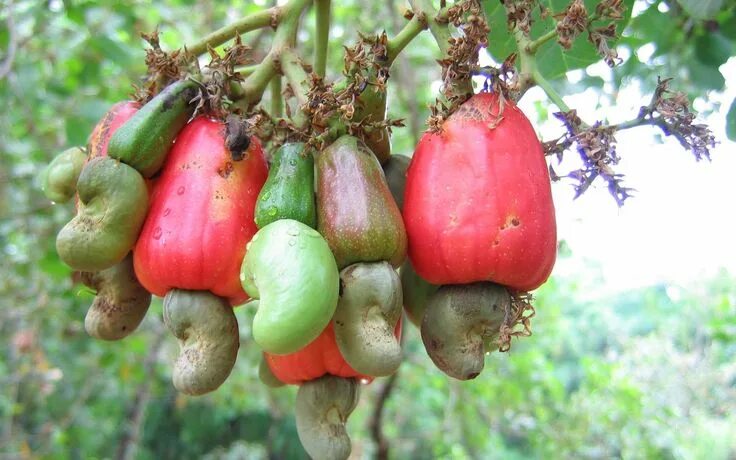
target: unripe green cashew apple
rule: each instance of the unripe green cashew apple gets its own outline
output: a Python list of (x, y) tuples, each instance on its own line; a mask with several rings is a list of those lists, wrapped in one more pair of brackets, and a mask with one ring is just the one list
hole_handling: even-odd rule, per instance
[(265, 351), (276, 354), (294, 353), (316, 338), (330, 321), (337, 305), (339, 288), (339, 275), (334, 257), (323, 237), (315, 230), (300, 222), (290, 219), (281, 219), (267, 225), (258, 231), (249, 244), (241, 269), (240, 280), (245, 291), (254, 299), (259, 299), (257, 311), (253, 321), (253, 336), (255, 341)]

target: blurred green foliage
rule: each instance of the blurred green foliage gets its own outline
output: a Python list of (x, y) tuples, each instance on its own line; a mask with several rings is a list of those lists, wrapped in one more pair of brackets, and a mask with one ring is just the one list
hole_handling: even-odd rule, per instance
[[(11, 64), (0, 80), (0, 134), (0, 254), (4, 268), (0, 273), (0, 458), (89, 458), (303, 458), (292, 414), (295, 388), (269, 390), (257, 380), (258, 353), (249, 331), (252, 310), (237, 309), (243, 343), (233, 375), (217, 392), (197, 399), (177, 394), (170, 383), (170, 365), (178, 346), (162, 325), (160, 301), (155, 303), (137, 334), (117, 343), (96, 342), (84, 333), (83, 318), (92, 296), (56, 257), (54, 235), (71, 216), (74, 205), (51, 206), (38, 190), (37, 173), (61, 148), (84, 143), (91, 128), (112, 103), (128, 96), (144, 70), (141, 33), (159, 28), (164, 46), (173, 49), (262, 6), (235, 0), (209, 3), (179, 0), (161, 2), (63, 1), (5, 3), (0, 11), (0, 49)], [(533, 337), (515, 342), (510, 354), (488, 356), (486, 371), (475, 381), (463, 383), (450, 380), (434, 368), (424, 351), (416, 330), (406, 322), (406, 359), (385, 409), (383, 431), (390, 442), (392, 458), (735, 458), (736, 447), (736, 277), (727, 273), (686, 286), (653, 286), (608, 297), (595, 294), (604, 281), (590, 265), (573, 277), (557, 275), (537, 293)], [(617, 72), (621, 81), (633, 78), (653, 87), (652, 75), (688, 71), (688, 91), (697, 94), (724, 86), (712, 70), (733, 52), (733, 7), (709, 19), (686, 19), (689, 29), (667, 18), (679, 11), (671, 1), (638, 2), (643, 8), (621, 43), (634, 49), (646, 43), (655, 43), (654, 64), (629, 58)], [(406, 118), (407, 128), (394, 131), (394, 152), (409, 153), (424, 127), (438, 74), (437, 53), (427, 33), (422, 35), (402, 54), (392, 74), (389, 98), (390, 116)], [(399, 31), (403, 3), (335, 1), (328, 76), (340, 76), (343, 43), (354, 43), (358, 31)], [(382, 383), (381, 379), (364, 389), (361, 401), (349, 424), (355, 458), (370, 458), (376, 451), (367, 426)], [(262, 57), (272, 35), (255, 31), (245, 37)], [(300, 35), (304, 55), (311, 56), (312, 12)], [(664, 3), (670, 12), (657, 14)], [(696, 72), (714, 75), (700, 79)]]

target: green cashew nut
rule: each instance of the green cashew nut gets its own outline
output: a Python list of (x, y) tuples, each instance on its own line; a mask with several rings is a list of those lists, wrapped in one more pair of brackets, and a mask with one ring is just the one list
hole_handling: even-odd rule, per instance
[(490, 350), (494, 339), (498, 337), (502, 324), (511, 307), (511, 298), (508, 292), (503, 286), (487, 282), (462, 285), (444, 285), (432, 296), (424, 314), (421, 327), (421, 335), (426, 351), (437, 367), (448, 375), (460, 380), (468, 380), (477, 377), (483, 369), (485, 353)]
[(173, 384), (177, 390), (190, 395), (199, 395), (215, 390), (227, 379), (235, 363), (239, 346), (239, 333), (237, 321), (232, 309), (227, 301), (207, 291), (189, 291), (174, 289), (167, 293), (164, 299), (164, 321), (168, 328), (179, 341), (180, 354), (175, 364), (173, 375)]
[(261, 299), (253, 321), (253, 338), (264, 351), (275, 354), (288, 354), (299, 350), (317, 337), (329, 323), (337, 305), (339, 289), (339, 274), (335, 260), (324, 238), (315, 230), (300, 222), (289, 219), (282, 219), (267, 225), (257, 232), (249, 244), (241, 269), (240, 279), (245, 292), (254, 299)]
[(396, 325), (401, 317), (402, 311), (402, 294), (400, 278), (388, 262), (354, 264), (342, 270), (340, 274), (342, 291), (333, 320), (336, 341), (342, 355), (349, 365), (359, 373), (372, 376), (386, 376), (395, 372), (399, 367), (402, 357), (400, 344), (394, 333)]
[(134, 245), (145, 219), (148, 207), (148, 194), (145, 182), (139, 173), (127, 165), (106, 157), (99, 157), (90, 161), (83, 169), (77, 184), (79, 202), (77, 215), (58, 233), (56, 243), (57, 251), (62, 261), (74, 269), (82, 271), (100, 271), (111, 267), (122, 260)]
[(343, 460), (349, 457), (351, 450), (351, 443), (345, 427), (348, 418), (358, 403), (360, 386), (355, 379), (347, 379), (329, 375), (302, 384), (298, 391), (296, 399), (296, 418), (297, 432), (300, 440), (307, 453), (313, 458), (323, 460)]
[(82, 272), (82, 280), (84, 284), (96, 291), (96, 296), (85, 318), (85, 328), (90, 336), (104, 340), (119, 340), (127, 336), (135, 330), (143, 319), (150, 305), (151, 295), (137, 280), (134, 270), (132, 252), (124, 260), (110, 268), (99, 272)]
[(42, 172), (41, 181), (41, 188), (47, 198), (56, 203), (62, 203), (66, 202), (72, 198), (76, 191), (77, 180), (82, 170), (87, 155), (84, 149), (80, 147), (72, 147), (57, 155)]

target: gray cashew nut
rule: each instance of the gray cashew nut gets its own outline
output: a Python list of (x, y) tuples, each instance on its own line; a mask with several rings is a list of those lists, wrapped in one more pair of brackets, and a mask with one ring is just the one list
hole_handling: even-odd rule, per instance
[(239, 334), (237, 321), (232, 308), (226, 300), (206, 291), (191, 291), (172, 289), (164, 297), (164, 323), (179, 341), (180, 353), (176, 361), (173, 373), (173, 384), (177, 390), (190, 395), (199, 395), (215, 390), (227, 379), (234, 365), (239, 347)]
[(354, 379), (348, 379), (329, 375), (302, 384), (298, 391), (296, 399), (296, 421), (298, 436), (304, 448), (312, 458), (322, 460), (344, 460), (349, 457), (351, 450), (351, 443), (345, 427), (347, 419), (357, 405), (359, 397), (359, 383)]
[(150, 305), (151, 295), (138, 281), (134, 271), (132, 253), (129, 253), (123, 260), (110, 268), (97, 272), (82, 272), (81, 277), (84, 284), (96, 291), (96, 296), (85, 317), (85, 328), (89, 335), (99, 339), (112, 341), (122, 339), (134, 331), (142, 321)]
[(462, 285), (444, 285), (431, 297), (422, 321), (421, 334), (426, 351), (437, 367), (448, 375), (460, 380), (468, 380), (477, 377), (483, 369), (485, 353), (490, 350), (491, 343), (497, 338), (507, 313), (511, 307), (511, 298), (508, 292), (503, 286), (487, 282)]
[(386, 376), (394, 373), (399, 367), (402, 357), (400, 342), (394, 333), (397, 324), (401, 317), (403, 304), (401, 284), (399, 276), (390, 264), (383, 262), (352, 264), (341, 271), (340, 276), (342, 290), (333, 319), (336, 342), (344, 359), (359, 373), (372, 376)]

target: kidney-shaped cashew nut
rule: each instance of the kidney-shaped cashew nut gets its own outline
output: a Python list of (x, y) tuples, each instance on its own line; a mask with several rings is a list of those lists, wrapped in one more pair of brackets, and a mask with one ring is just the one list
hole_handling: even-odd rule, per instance
[(190, 291), (173, 289), (164, 297), (164, 322), (179, 341), (180, 355), (176, 361), (173, 373), (173, 383), (177, 390), (190, 395), (199, 395), (215, 390), (227, 379), (235, 363), (239, 346), (239, 334), (237, 321), (232, 309), (227, 301), (207, 291)]
[(336, 341), (342, 355), (351, 367), (362, 374), (373, 376), (385, 376), (394, 373), (399, 367), (401, 360), (401, 346), (394, 332), (402, 313), (402, 297), (401, 282), (396, 272), (388, 262), (353, 264), (342, 270), (340, 274), (342, 291), (333, 320)]
[(119, 340), (127, 336), (135, 330), (143, 319), (150, 305), (151, 295), (138, 281), (134, 271), (132, 254), (128, 254), (125, 259), (112, 267), (98, 272), (82, 272), (82, 280), (84, 284), (96, 291), (96, 296), (85, 318), (85, 328), (89, 335), (102, 340)]
[(343, 460), (349, 457), (351, 450), (351, 444), (345, 425), (349, 416), (356, 407), (359, 397), (359, 383), (355, 380), (328, 375), (302, 384), (298, 391), (296, 399), (296, 421), (298, 436), (307, 453), (314, 459), (327, 460)]
[(468, 380), (477, 377), (483, 369), (485, 352), (489, 351), (490, 345), (497, 336), (511, 305), (511, 299), (508, 292), (503, 286), (487, 282), (462, 285), (444, 285), (431, 297), (422, 321), (421, 334), (426, 351), (437, 367), (448, 375), (460, 380)]

